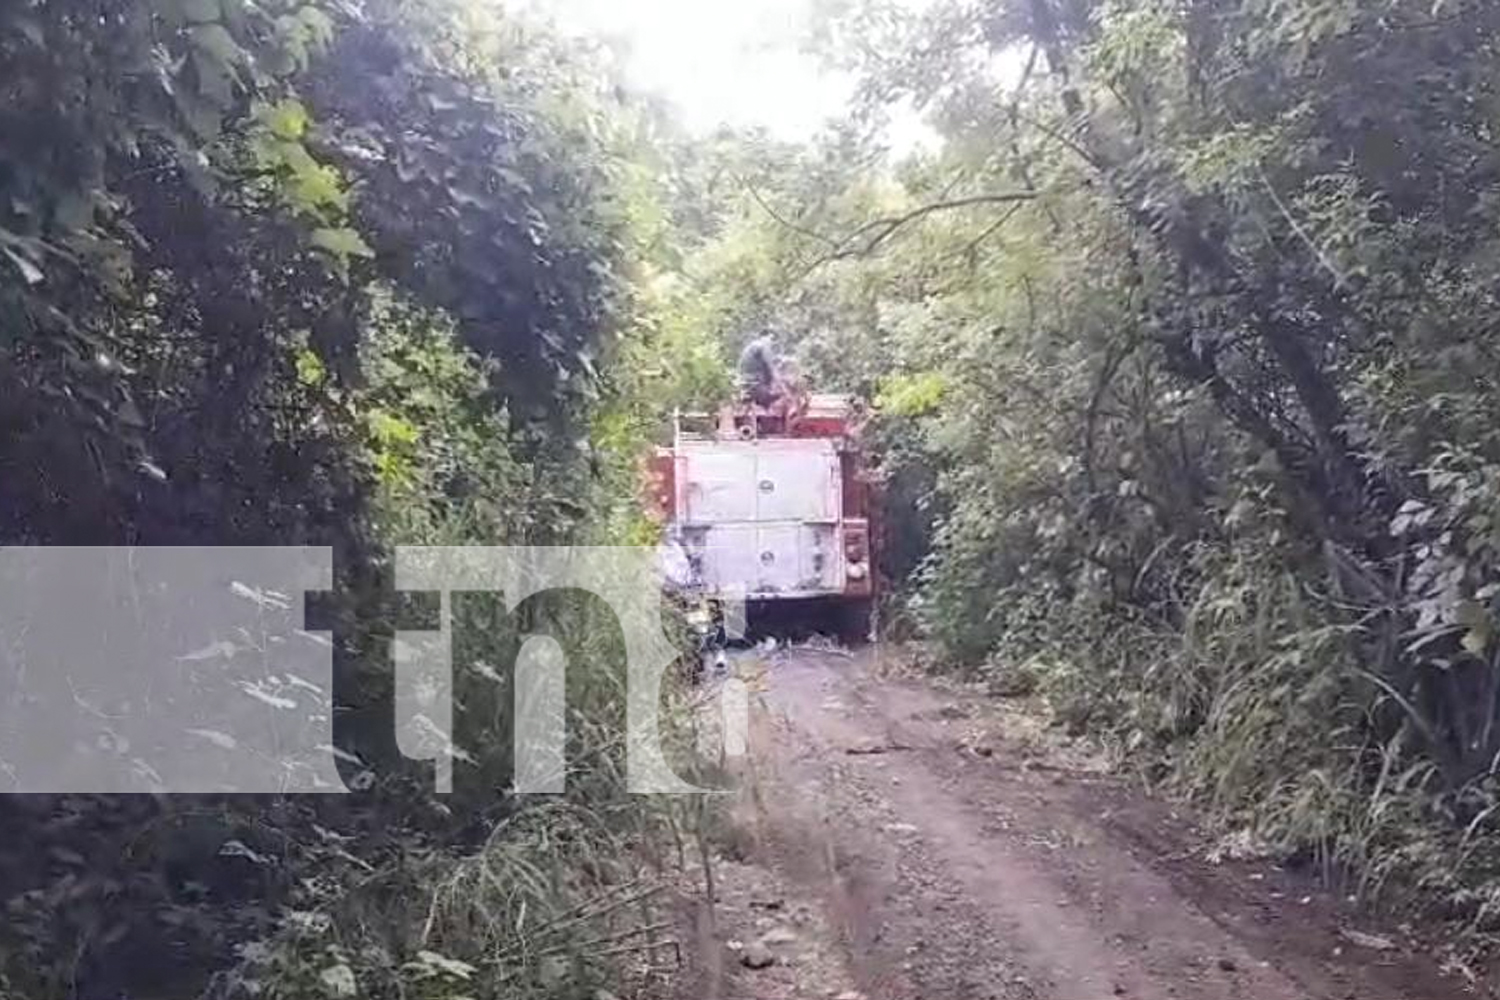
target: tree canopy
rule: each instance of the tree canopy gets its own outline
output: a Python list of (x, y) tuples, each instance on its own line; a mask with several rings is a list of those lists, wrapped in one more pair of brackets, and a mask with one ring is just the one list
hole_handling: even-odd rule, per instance
[[(1494, 347), (1500, 243), (1500, 6), (1480, 0), (825, 0), (810, 47), (860, 80), (850, 114), (805, 144), (754, 131), (687, 134), (663, 105), (630, 93), (595, 49), (505, 5), (446, 0), (14, 0), (0, 5), (0, 541), (8, 545), (331, 545), (339, 592), (323, 609), (338, 649), (340, 748), (362, 762), (391, 761), (391, 636), (416, 610), (389, 586), (393, 545), (655, 541), (639, 503), (639, 462), (677, 407), (706, 408), (732, 397), (729, 359), (760, 330), (777, 329), (815, 387), (868, 395), (879, 412), (867, 439), (882, 466), (890, 633), (930, 643), (932, 668), (1041, 692), (1060, 721), (1148, 779), (1207, 803), (1227, 829), (1358, 872), (1364, 889), (1396, 881), (1487, 933), (1500, 915), (1500, 629), (1500, 355)], [(273, 818), (223, 797), (174, 803), (54, 799), (0, 812), (0, 881), (20, 903), (0, 954), (0, 988), (31, 996), (130, 995), (232, 966), (237, 990), (275, 997), (322, 993), (429, 997), (478, 975), (474, 992), (554, 988), (522, 946), (628, 868), (626, 842), (662, 836), (663, 814), (623, 799), (610, 727), (621, 707), (614, 633), (556, 603), (507, 616), (479, 601), (458, 614), (470, 629), (453, 750), (466, 765), (458, 810), (425, 797), (413, 770), (394, 767), (347, 813), (295, 801)], [(595, 665), (581, 691), (583, 796), (532, 814), (501, 793), (508, 763), (506, 690), (492, 675), (530, 629), (551, 630)], [(916, 112), (934, 131), (930, 144), (890, 148), (892, 109)], [(257, 875), (227, 874), (214, 850), (232, 839)], [(125, 956), (169, 952), (191, 969), (148, 969)], [(287, 915), (322, 908), (341, 922), (309, 931)], [(497, 851), (522, 890), (494, 884), (486, 851)], [(438, 905), (435, 880), (473, 892)], [(416, 945), (444, 933), (451, 956)]]
[[(1488, 828), (1496, 750), (1495, 513), (1494, 191), (1496, 10), (1484, 3), (947, 1), (922, 6), (854, 0), (827, 5), (818, 43), (861, 76), (862, 109), (847, 127), (744, 178), (717, 238), (694, 260), (730, 342), (750, 314), (786, 329), (816, 382), (876, 395), (892, 516), (887, 568), (904, 594), (894, 616), (939, 642), (939, 660), (958, 670), (1036, 675), (1075, 727), (1115, 743), (1149, 774), (1206, 796), (1227, 820), (1292, 850), (1309, 847), (1366, 872), (1372, 886), (1392, 874), (1442, 887), (1463, 910), (1489, 920), (1495, 854), (1472, 850), (1453, 868), (1457, 840)], [(893, 103), (918, 108), (941, 138), (932, 148), (891, 152), (870, 126)]]

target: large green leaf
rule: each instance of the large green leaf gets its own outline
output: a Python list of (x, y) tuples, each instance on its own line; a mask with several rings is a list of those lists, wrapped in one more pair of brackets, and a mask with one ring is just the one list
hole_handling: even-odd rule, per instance
[(311, 241), (315, 246), (340, 258), (358, 257), (363, 258), (374, 258), (374, 252), (357, 231), (347, 227), (338, 228), (317, 228), (311, 235)]

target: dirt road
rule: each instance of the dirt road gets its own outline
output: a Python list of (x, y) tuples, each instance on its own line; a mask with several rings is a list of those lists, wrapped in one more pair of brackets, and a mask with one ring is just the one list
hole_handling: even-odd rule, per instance
[(718, 895), (704, 943), (716, 950), (686, 989), (697, 1000), (804, 997), (885, 1000), (1094, 1000), (1119, 997), (1185, 1000), (1437, 1000), (1476, 995), (1437, 971), (1434, 962), (1400, 933), (1362, 921), (1350, 905), (1266, 861), (1212, 863), (1190, 820), (1099, 772), (1030, 745), (989, 699), (916, 681), (878, 677), (873, 654), (798, 653), (773, 657), (764, 666), (731, 848), (718, 870)]

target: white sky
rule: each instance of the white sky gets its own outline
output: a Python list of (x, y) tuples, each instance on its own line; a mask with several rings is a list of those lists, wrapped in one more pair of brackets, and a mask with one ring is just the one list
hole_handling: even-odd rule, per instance
[(827, 71), (816, 56), (802, 51), (801, 44), (809, 29), (815, 0), (529, 0), (529, 5), (552, 15), (563, 30), (612, 42), (624, 56), (624, 73), (631, 86), (659, 95), (679, 108), (685, 126), (696, 132), (707, 132), (722, 124), (766, 127), (780, 139), (807, 140), (828, 118), (841, 115), (854, 88), (851, 78)]

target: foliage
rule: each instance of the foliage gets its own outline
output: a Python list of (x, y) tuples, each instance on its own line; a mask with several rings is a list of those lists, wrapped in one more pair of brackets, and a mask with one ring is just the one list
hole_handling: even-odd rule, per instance
[(864, 121), (899, 102), (921, 109), (944, 143), (894, 159), (857, 128), (790, 155), (793, 167), (762, 171), (700, 257), (738, 317), (776, 315), (821, 383), (875, 390), (885, 407), (876, 430), (897, 492), (902, 579), (916, 547), (931, 553), (907, 587), (910, 607), (960, 670), (982, 671), (1026, 664), (1040, 674), (1063, 717), (1113, 744), (1144, 772), (1204, 796), (1223, 816), (1292, 855), (1309, 850), (1382, 883), (1426, 884), (1482, 927), (1496, 912), (1495, 758), (1500, 746), (1495, 588), (1495, 360), (1490, 341), (1497, 173), (1493, 149), (1495, 8), (1481, 3), (1206, 2), (1002, 0), (908, 6), (873, 1), (831, 4), (822, 32), (863, 74)]
[[(507, 43), (503, 21), (485, 26), (469, 5), (447, 2), (417, 5), (392, 0), (367, 6), (363, 16), (339, 34), (307, 84), (308, 101), (317, 114), (316, 142), (360, 187), (353, 213), (374, 250), (378, 268), (420, 299), (451, 314), (471, 348), (500, 363), (494, 377), (520, 419), (547, 422), (592, 396), (600, 350), (596, 333), (614, 317), (615, 266), (623, 222), (604, 194), (611, 181), (607, 147), (593, 137), (601, 131), (596, 112), (580, 97), (577, 108), (555, 109), (556, 97), (543, 88), (570, 83), (566, 52), (549, 53), (559, 61), (544, 68), (523, 61), (521, 46)], [(546, 58), (530, 51), (525, 60)]]
[(243, 960), (216, 992), (220, 996), (309, 997), (415, 997), (429, 1000), (472, 995), (519, 997), (590, 996), (618, 982), (608, 954), (620, 943), (660, 923), (650, 889), (668, 859), (639, 856), (636, 838), (663, 839), (666, 832), (631, 808), (615, 807), (600, 815), (566, 801), (531, 811), (504, 825), (472, 854), (459, 860), (439, 852), (417, 852), (405, 864), (384, 866), (350, 893), (325, 883), (309, 893), (270, 938), (243, 949)]
[[(7, 544), (329, 545), (334, 549), (339, 594), (318, 612), (335, 635), (336, 736), (362, 792), (346, 801), (183, 796), (157, 800), (89, 796), (9, 798), (0, 814), (0, 890), (8, 904), (0, 983), (26, 997), (235, 993), (256, 984), (263, 995), (455, 995), (471, 977), (506, 992), (514, 975), (542, 993), (582, 988), (610, 965), (603, 954), (559, 975), (529, 943), (571, 956), (589, 949), (582, 938), (558, 949), (546, 924), (636, 872), (617, 844), (664, 819), (625, 796), (618, 772), (619, 651), (598, 618), (551, 602), (505, 617), (483, 602), (460, 609), (459, 795), (444, 803), (429, 795), (426, 774), (398, 761), (391, 724), (391, 633), (423, 612), (396, 600), (388, 576), (391, 545), (566, 541), (617, 528), (586, 436), (608, 407), (632, 411), (635, 382), (602, 370), (605, 358), (633, 356), (626, 256), (657, 210), (605, 78), (580, 52), (491, 8), (446, 0), (128, 0), (0, 4), (0, 497), (0, 540)], [(494, 677), (525, 631), (551, 632), (590, 670), (573, 671), (574, 792), (552, 812), (530, 815), (508, 794), (508, 689)], [(522, 949), (498, 967), (493, 946)]]

